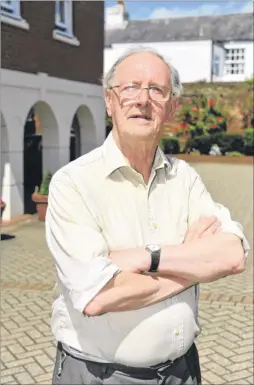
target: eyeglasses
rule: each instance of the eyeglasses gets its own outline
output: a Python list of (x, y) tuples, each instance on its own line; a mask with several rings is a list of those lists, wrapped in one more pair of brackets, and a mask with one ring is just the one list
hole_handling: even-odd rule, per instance
[(119, 88), (118, 89), (118, 91), (120, 98), (127, 99), (138, 99), (142, 91), (143, 90), (147, 90), (151, 99), (160, 102), (168, 101), (171, 95), (171, 91), (169, 88), (157, 86), (158, 85), (152, 85), (148, 87), (143, 87), (142, 88), (140, 84), (130, 83), (128, 84), (117, 85), (109, 87), (109, 89)]

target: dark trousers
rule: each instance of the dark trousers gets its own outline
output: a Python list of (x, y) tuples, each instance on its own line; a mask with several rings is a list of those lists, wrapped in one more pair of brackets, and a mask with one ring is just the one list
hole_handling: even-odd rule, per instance
[(56, 361), (53, 376), (53, 385), (61, 385), (65, 384), (72, 385), (121, 385), (119, 384), (134, 385), (197, 385), (201, 385), (201, 374), (198, 353), (194, 343), (185, 355), (173, 361), (169, 361), (163, 364), (155, 366), (151, 368), (139, 368), (126, 366), (118, 364), (104, 363), (100, 363), (77, 358), (65, 352), (62, 348), (61, 343), (58, 343)]

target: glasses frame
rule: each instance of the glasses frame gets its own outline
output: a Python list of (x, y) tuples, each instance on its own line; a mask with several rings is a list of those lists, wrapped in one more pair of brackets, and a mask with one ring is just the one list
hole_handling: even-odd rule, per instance
[[(154, 101), (161, 102), (165, 102), (170, 100), (171, 96), (174, 96), (174, 94), (169, 90), (170, 91), (168, 96), (167, 99), (163, 99), (161, 100), (155, 99), (151, 96), (150, 91), (151, 88), (155, 86), (150, 86), (148, 87), (140, 87), (139, 92), (136, 97), (125, 97), (126, 99), (131, 100), (137, 100), (139, 97), (142, 91), (143, 90), (147, 90), (149, 95), (149, 98)], [(109, 90), (113, 90), (113, 89), (121, 87), (121, 86), (125, 84), (118, 84), (120, 85), (116, 85), (108, 87)], [(128, 83), (126, 85), (130, 85), (133, 83)], [(119, 96), (121, 97), (120, 93)]]

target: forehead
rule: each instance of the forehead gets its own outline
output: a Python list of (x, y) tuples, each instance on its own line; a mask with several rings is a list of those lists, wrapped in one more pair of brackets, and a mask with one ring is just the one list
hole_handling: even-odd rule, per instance
[(134, 81), (151, 83), (152, 82), (163, 85), (168, 86), (170, 82), (170, 75), (168, 66), (158, 57), (151, 53), (146, 52), (144, 53), (139, 53), (133, 54), (125, 59), (118, 66), (116, 70), (115, 76), (115, 80), (120, 83)]

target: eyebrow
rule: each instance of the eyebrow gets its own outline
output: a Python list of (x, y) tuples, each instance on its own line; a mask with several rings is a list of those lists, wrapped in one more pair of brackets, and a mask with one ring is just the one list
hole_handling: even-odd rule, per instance
[[(118, 82), (118, 84), (141, 84), (141, 81), (133, 80), (129, 81), (123, 82)], [(157, 86), (163, 88), (169, 88), (171, 87), (164, 86), (155, 82), (149, 82), (148, 85), (149, 87), (153, 86)]]

